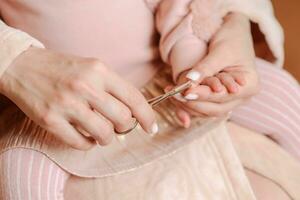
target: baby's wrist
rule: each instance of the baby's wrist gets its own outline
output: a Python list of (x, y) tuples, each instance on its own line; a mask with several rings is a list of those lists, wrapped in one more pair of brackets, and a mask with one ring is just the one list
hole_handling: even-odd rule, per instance
[(238, 27), (244, 30), (245, 30), (245, 29), (250, 31), (250, 21), (249, 17), (248, 17), (245, 15), (241, 13), (233, 12), (228, 14), (224, 17), (224, 19), (225, 21), (229, 21), (235, 25), (235, 27)]
[(208, 46), (207, 42), (198, 38), (192, 37), (193, 38), (188, 37), (182, 39), (174, 45), (171, 51), (168, 62), (172, 67), (173, 77), (174, 82), (177, 80), (180, 75), (181, 74), (186, 71), (189, 70), (196, 65), (199, 61), (203, 59), (207, 53), (207, 46)]

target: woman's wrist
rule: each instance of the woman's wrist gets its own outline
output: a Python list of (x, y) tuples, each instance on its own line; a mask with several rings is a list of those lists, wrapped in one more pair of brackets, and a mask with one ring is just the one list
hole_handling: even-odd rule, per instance
[(13, 67), (17, 64), (24, 62), (30, 62), (30, 61), (27, 56), (25, 60), (24, 57), (25, 53), (27, 55), (31, 50), (36, 49), (38, 49), (34, 47), (30, 47), (15, 58), (10, 64), (4, 72), (0, 78), (0, 94), (2, 94), (6, 96), (9, 89), (10, 82), (11, 82), (9, 77), (10, 77), (14, 76), (12, 75), (14, 71), (15, 67)]
[[(243, 47), (247, 49), (248, 49), (248, 53), (244, 54), (245, 58), (243, 58), (250, 61), (250, 62), (254, 61), (255, 56), (253, 40), (251, 30), (251, 25), (250, 20), (246, 15), (239, 13), (229, 13), (224, 19), (224, 23), (222, 28), (219, 39), (217, 40), (230, 41), (229, 47), (230, 45), (232, 49), (233, 48), (239, 48)], [(242, 46), (240, 45), (243, 44)]]

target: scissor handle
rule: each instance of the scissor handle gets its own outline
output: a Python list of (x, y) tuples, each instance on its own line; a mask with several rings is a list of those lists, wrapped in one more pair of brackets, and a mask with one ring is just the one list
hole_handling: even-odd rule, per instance
[[(160, 95), (149, 100), (148, 101), (149, 104), (153, 107), (165, 100), (169, 98), (170, 97), (182, 92), (190, 87), (191, 87), (192, 83), (193, 82), (189, 81), (185, 83), (176, 87), (169, 91), (164, 94)], [(138, 122), (135, 118), (135, 122), (133, 126), (129, 129), (125, 131), (119, 132), (118, 133), (115, 129), (115, 133), (119, 135), (124, 135), (132, 131), (138, 124)]]
[(125, 131), (119, 132), (115, 130), (114, 130), (117, 135), (125, 135), (132, 131), (134, 129), (135, 129), (138, 124), (138, 122), (136, 118), (134, 118), (135, 121), (133, 126), (129, 129)]

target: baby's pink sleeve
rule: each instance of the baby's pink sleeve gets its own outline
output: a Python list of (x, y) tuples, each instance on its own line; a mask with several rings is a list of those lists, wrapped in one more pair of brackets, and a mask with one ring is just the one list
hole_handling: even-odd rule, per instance
[(172, 67), (174, 81), (179, 74), (179, 73), (190, 68), (206, 55), (207, 47), (207, 43), (220, 26), (222, 22), (222, 18), (221, 13), (218, 7), (218, 0), (162, 0), (158, 5), (156, 12), (156, 23), (157, 29), (161, 35), (159, 47), (161, 56), (164, 61)]
[(206, 44), (212, 36), (222, 24), (222, 18), (230, 12), (236, 12), (241, 13), (248, 17), (251, 21), (257, 24), (275, 58), (274, 65), (282, 68), (284, 59), (284, 47), (283, 49), (284, 37), (283, 30), (274, 15), (272, 4), (270, 0), (145, 0), (149, 7), (153, 8), (156, 13), (156, 20), (157, 30), (161, 33), (160, 48), (161, 58), (167, 63), (172, 66), (174, 78), (182, 71), (192, 66), (205, 55), (207, 46)]

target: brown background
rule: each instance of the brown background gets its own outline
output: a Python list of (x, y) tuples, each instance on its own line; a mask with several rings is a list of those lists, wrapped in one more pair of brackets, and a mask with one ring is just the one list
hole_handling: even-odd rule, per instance
[(285, 58), (286, 56), (285, 64), (285, 68), (289, 71), (300, 81), (300, 0), (272, 0), (275, 8), (276, 15), (284, 29), (285, 35)]

